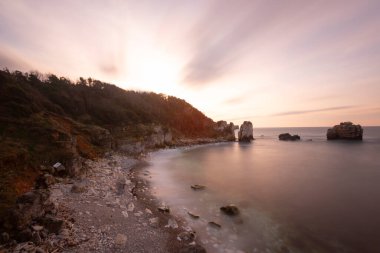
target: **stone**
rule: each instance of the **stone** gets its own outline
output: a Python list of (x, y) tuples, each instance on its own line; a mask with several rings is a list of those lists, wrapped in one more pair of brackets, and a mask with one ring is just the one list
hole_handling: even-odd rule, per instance
[(251, 122), (249, 121), (244, 121), (242, 125), (241, 124), (240, 129), (238, 133), (238, 138), (239, 142), (251, 142), (253, 139), (254, 141), (253, 134), (253, 126)]
[(300, 140), (300, 136), (298, 135), (291, 135), (288, 133), (283, 133), (279, 135), (279, 140), (284, 141), (295, 141)]
[(35, 231), (33, 232), (32, 233), (32, 241), (36, 244), (40, 244), (42, 241), (41, 237), (39, 233), (40, 232)]
[(211, 221), (207, 223), (212, 227), (220, 229), (221, 227), (221, 225), (213, 221)]
[(128, 204), (127, 211), (132, 212), (133, 212), (135, 207), (133, 203), (132, 202)]
[(125, 245), (127, 241), (127, 236), (123, 234), (117, 234), (116, 238), (115, 239), (115, 244), (120, 247), (125, 246)]
[(8, 233), (7, 232), (3, 232), (1, 235), (0, 243), (4, 243), (4, 244), (8, 242), (10, 239), (10, 237)]
[(157, 208), (160, 212), (166, 213), (170, 213), (170, 211), (169, 207), (165, 206), (161, 206)]
[(35, 253), (45, 253), (45, 252), (42, 248), (38, 247), (35, 248)]
[(56, 163), (52, 166), (55, 172), (55, 174), (60, 175), (58, 176), (62, 176), (66, 174), (67, 172), (65, 166), (64, 166), (59, 162)]
[(59, 218), (54, 217), (49, 215), (47, 215), (41, 219), (41, 221), (45, 228), (51, 233), (59, 234), (60, 231), (64, 223), (64, 220)]
[(178, 228), (178, 223), (173, 219), (169, 219), (168, 222), (167, 226), (166, 224), (165, 227), (169, 228), (173, 228), (174, 229)]
[(26, 242), (32, 239), (32, 231), (28, 228), (26, 229), (25, 229), (18, 233), (17, 238), (18, 241), (21, 242)]
[(43, 230), (44, 227), (39, 225), (36, 225), (32, 226), (32, 229), (35, 231), (39, 231)]
[(195, 234), (196, 235), (194, 231), (185, 231), (178, 234), (177, 239), (180, 241), (188, 242), (192, 242), (195, 238)]
[(36, 188), (39, 189), (45, 189), (54, 184), (56, 180), (55, 179), (51, 174), (42, 174), (44, 175), (40, 175), (36, 180)]
[(125, 193), (126, 187), (126, 180), (124, 179), (119, 179), (116, 184), (116, 194), (119, 195), (123, 195)]
[(49, 196), (49, 192), (43, 189), (38, 189), (24, 194), (19, 197), (16, 201), (15, 207), (11, 209), (5, 220), (6, 224), (5, 225), (10, 229), (16, 229), (19, 231), (26, 229), (30, 225), (33, 220), (43, 216), (45, 214), (46, 210), (49, 206), (49, 202), (48, 200)]
[(342, 139), (349, 140), (362, 140), (363, 138), (363, 128), (359, 125), (355, 125), (351, 122), (343, 122), (338, 125), (335, 125), (334, 127), (327, 130), (327, 135), (326, 135), (328, 140)]
[(72, 185), (71, 190), (72, 193), (82, 193), (86, 191), (86, 185), (82, 183), (76, 183)]
[(128, 218), (128, 212), (127, 211), (123, 211), (121, 212), (124, 217), (127, 218)]
[(190, 212), (187, 212), (191, 218), (195, 219), (199, 219), (201, 217), (198, 215), (194, 214)]
[(231, 204), (230, 205), (224, 206), (220, 208), (221, 211), (226, 214), (230, 216), (235, 216), (239, 214), (239, 210), (235, 205)]
[(206, 253), (206, 250), (201, 246), (197, 244), (193, 245), (188, 245), (183, 248), (178, 252), (180, 253)]
[(191, 188), (194, 190), (202, 190), (206, 188), (204, 185), (203, 185), (193, 184), (195, 185), (191, 185)]

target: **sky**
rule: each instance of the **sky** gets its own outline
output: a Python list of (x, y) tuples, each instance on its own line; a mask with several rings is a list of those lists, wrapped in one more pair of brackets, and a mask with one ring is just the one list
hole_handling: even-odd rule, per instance
[(132, 0), (82, 0), (26, 0), (10, 1), (0, 0), (0, 68), (24, 71), (37, 71), (67, 77), (73, 80), (90, 77), (114, 84), (121, 88), (162, 93), (182, 98), (216, 121), (225, 120), (240, 124), (245, 120), (250, 120), (255, 127), (331, 126), (343, 121), (350, 121), (363, 125), (380, 125), (380, 1), (352, 0), (209, 0), (162, 0), (158, 1)]

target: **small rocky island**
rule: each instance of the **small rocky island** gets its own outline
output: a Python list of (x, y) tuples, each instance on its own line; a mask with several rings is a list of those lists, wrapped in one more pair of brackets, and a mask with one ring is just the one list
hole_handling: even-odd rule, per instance
[(238, 134), (238, 141), (241, 142), (251, 142), (253, 139), (254, 141), (253, 134), (253, 126), (251, 122), (249, 121), (244, 121), (242, 125), (240, 127)]
[(288, 133), (284, 133), (279, 135), (279, 140), (284, 141), (295, 141), (300, 140), (300, 136), (298, 135), (292, 135)]
[(351, 122), (343, 122), (338, 125), (335, 125), (334, 127), (327, 130), (327, 139), (330, 140), (342, 139), (349, 140), (362, 140), (363, 136), (363, 129), (360, 124), (356, 125), (355, 125)]

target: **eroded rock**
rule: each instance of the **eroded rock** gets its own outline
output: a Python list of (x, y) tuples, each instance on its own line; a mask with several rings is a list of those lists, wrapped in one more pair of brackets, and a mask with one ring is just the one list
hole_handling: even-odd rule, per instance
[(242, 125), (241, 124), (240, 129), (238, 133), (238, 138), (239, 142), (251, 142), (253, 139), (254, 141), (253, 134), (253, 126), (251, 122), (249, 121), (244, 121)]
[(327, 130), (327, 139), (330, 140), (340, 139), (353, 140), (362, 140), (363, 138), (363, 128), (359, 125), (355, 125), (351, 122), (343, 122), (338, 125), (335, 125), (334, 127)]

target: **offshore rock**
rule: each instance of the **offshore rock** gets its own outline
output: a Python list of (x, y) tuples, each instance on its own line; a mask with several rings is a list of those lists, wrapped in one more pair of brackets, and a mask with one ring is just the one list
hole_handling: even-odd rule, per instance
[(253, 135), (253, 126), (251, 122), (249, 121), (244, 121), (242, 125), (241, 124), (240, 129), (238, 133), (238, 138), (239, 142), (249, 142), (252, 140), (254, 140)]
[(332, 128), (327, 130), (327, 139), (330, 140), (340, 139), (353, 140), (362, 140), (363, 136), (363, 130), (361, 126), (362, 125), (355, 125), (351, 122), (343, 122), (338, 125), (336, 125)]
[(300, 136), (298, 135), (291, 135), (288, 133), (284, 133), (279, 135), (279, 140), (286, 141), (295, 141), (300, 140)]

